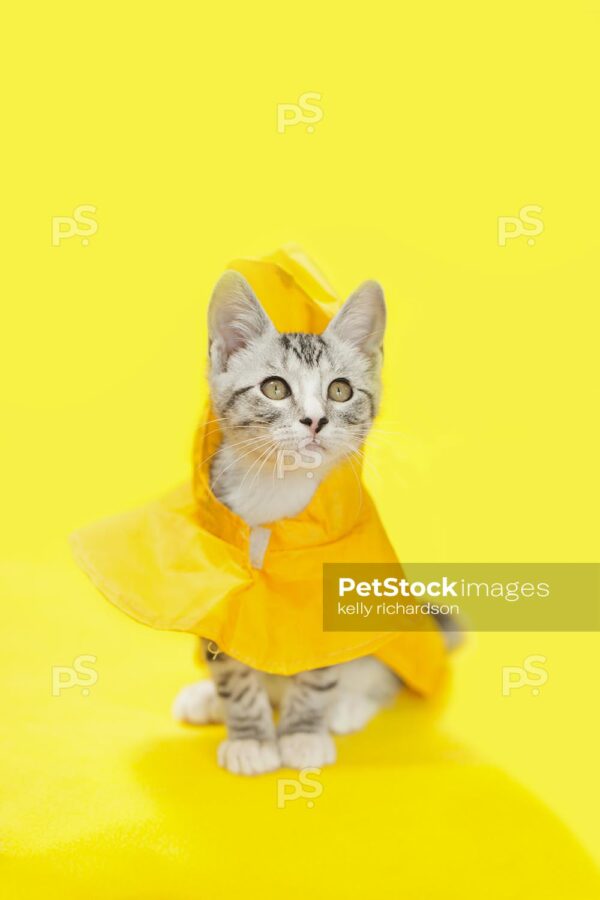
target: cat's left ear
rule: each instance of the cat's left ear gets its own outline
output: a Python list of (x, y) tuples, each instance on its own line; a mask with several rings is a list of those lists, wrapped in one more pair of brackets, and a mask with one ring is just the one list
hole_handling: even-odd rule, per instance
[(214, 288), (209, 307), (208, 316), (209, 344), (212, 363), (219, 369), (224, 370), (231, 355), (251, 344), (256, 339), (270, 331), (275, 333), (275, 329), (249, 284), (242, 275), (230, 269), (223, 274)]
[(381, 349), (386, 321), (386, 310), (383, 291), (380, 284), (375, 281), (366, 281), (350, 296), (325, 330), (324, 336), (333, 335), (357, 348), (368, 355), (372, 355)]

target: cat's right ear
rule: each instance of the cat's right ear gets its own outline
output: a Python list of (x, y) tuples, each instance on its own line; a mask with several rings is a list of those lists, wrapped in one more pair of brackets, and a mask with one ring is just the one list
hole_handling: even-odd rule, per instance
[(249, 345), (257, 338), (271, 330), (275, 332), (274, 327), (245, 278), (237, 272), (229, 270), (222, 275), (214, 288), (208, 311), (209, 350), (212, 365), (223, 372), (231, 355)]

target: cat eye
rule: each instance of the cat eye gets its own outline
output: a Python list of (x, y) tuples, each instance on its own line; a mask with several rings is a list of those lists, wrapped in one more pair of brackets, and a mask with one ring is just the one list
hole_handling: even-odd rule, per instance
[(291, 391), (287, 383), (282, 378), (267, 378), (261, 384), (261, 391), (266, 397), (272, 400), (281, 400), (291, 395)]
[(329, 399), (339, 402), (347, 402), (353, 395), (353, 390), (349, 383), (346, 379), (337, 379), (332, 381), (328, 389), (328, 395)]

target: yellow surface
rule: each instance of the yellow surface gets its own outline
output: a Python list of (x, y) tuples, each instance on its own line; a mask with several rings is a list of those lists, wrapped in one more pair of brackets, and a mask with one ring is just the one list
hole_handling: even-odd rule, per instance
[[(170, 699), (193, 676), (191, 638), (143, 629), (107, 605), (72, 564), (65, 537), (80, 524), (144, 502), (187, 477), (190, 442), (203, 401), (206, 298), (223, 265), (234, 256), (259, 255), (293, 239), (306, 248), (345, 295), (366, 277), (377, 277), (386, 287), (390, 313), (383, 419), (370, 447), (369, 486), (403, 560), (590, 561), (597, 558), (595, 372), (598, 281), (597, 68), (600, 10), (596, 0), (565, 4), (529, 3), (330, 6), (310, 1), (299, 6), (237, 4), (15, 4), (3, 13), (3, 214), (0, 220), (2, 513), (1, 574), (3, 621), (1, 744), (4, 893), (10, 897), (182, 898), (203, 896), (341, 896), (590, 898), (599, 895), (589, 859), (598, 855), (597, 635), (480, 635), (458, 655), (446, 707), (436, 710), (407, 697), (360, 735), (339, 740), (339, 765), (321, 775), (323, 790), (310, 809), (302, 798), (277, 808), (277, 775), (246, 782), (218, 770), (213, 756), (221, 731), (184, 729), (169, 721)], [(502, 666), (520, 665), (532, 653), (545, 656), (548, 678), (536, 697), (527, 687), (502, 697)], [(52, 668), (90, 654), (99, 677), (84, 697), (80, 684), (52, 696)], [(96, 206), (97, 233), (52, 244), (52, 216), (69, 216), (80, 203)], [(542, 207), (543, 232), (499, 245), (497, 220), (532, 204)], [(320, 92), (321, 121), (277, 131), (277, 103), (294, 103), (305, 92)]]
[[(374, 895), (429, 898), (595, 898), (600, 886), (583, 844), (593, 851), (597, 801), (593, 796), (597, 751), (586, 688), (597, 674), (590, 638), (481, 636), (456, 657), (455, 676), (446, 708), (406, 696), (359, 734), (338, 739), (339, 764), (312, 777), (323, 789), (311, 808), (302, 796), (278, 808), (278, 777), (295, 777), (290, 770), (254, 779), (232, 776), (216, 767), (216, 750), (223, 728), (188, 729), (169, 720), (169, 706), (177, 689), (198, 674), (192, 665), (193, 638), (142, 628), (105, 602), (71, 563), (67, 552), (52, 564), (7, 566), (3, 587), (14, 600), (8, 615), (6, 668), (13, 699), (0, 753), (3, 782), (4, 896), (66, 900), (77, 897), (175, 900), (209, 896), (365, 897)], [(536, 651), (547, 653), (550, 677), (537, 698), (525, 689), (501, 696), (501, 666)], [(76, 654), (95, 654), (96, 683), (69, 687), (52, 697), (51, 666), (71, 664)]]

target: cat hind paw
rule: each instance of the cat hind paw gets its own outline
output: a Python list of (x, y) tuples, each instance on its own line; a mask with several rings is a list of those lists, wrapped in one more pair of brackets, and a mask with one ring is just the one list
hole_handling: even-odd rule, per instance
[(183, 687), (176, 697), (173, 706), (173, 717), (178, 721), (198, 725), (223, 722), (223, 714), (220, 701), (217, 695), (214, 683), (210, 680), (205, 680)]

